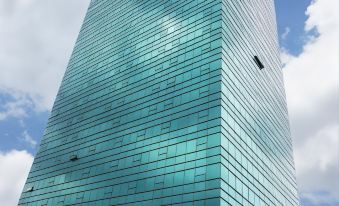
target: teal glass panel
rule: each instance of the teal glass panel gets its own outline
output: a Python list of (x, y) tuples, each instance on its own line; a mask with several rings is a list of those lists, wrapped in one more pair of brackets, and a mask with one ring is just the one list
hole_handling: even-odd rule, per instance
[[(298, 205), (290, 135), (276, 34), (274, 8), (273, 1), (179, 0), (117, 1), (103, 0), (92, 0), (56, 98), (46, 130), (20, 199), (19, 205), (118, 205), (141, 206), (180, 205), (208, 206), (229, 205)], [(260, 70), (253, 59), (254, 55), (259, 57), (265, 68)]]

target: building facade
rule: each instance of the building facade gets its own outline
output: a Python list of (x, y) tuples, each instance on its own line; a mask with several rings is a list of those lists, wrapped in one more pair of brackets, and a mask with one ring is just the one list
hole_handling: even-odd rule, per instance
[(298, 201), (288, 117), (279, 53), (273, 0), (134, 0), (128, 1), (92, 0), (60, 88), (43, 138), (20, 199), (19, 205), (118, 205), (141, 206), (179, 205), (209, 206), (228, 205), (237, 206), (298, 205)]

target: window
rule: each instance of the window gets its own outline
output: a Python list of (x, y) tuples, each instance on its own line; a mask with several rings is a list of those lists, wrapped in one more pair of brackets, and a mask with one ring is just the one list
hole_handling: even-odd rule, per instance
[(254, 56), (254, 60), (256, 64), (259, 68), (259, 69), (263, 69), (264, 67), (263, 63), (261, 62), (258, 56)]
[(76, 155), (71, 155), (70, 158), (71, 161), (75, 161), (78, 160), (78, 156)]
[(29, 186), (26, 190), (26, 192), (31, 192), (35, 189), (34, 188), (32, 185), (30, 188)]

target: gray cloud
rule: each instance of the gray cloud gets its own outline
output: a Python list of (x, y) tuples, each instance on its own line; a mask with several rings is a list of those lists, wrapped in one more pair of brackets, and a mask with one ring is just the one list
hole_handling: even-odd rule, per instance
[(0, 151), (0, 201), (2, 206), (12, 206), (17, 205), (18, 201), (26, 179), (28, 175), (29, 170), (33, 162), (33, 156), (25, 151), (13, 150), (5, 154)]
[(316, 105), (313, 110), (307, 112), (299, 111), (292, 112), (290, 115), (290, 119), (292, 126), (292, 132), (294, 137), (294, 146), (298, 147), (305, 143), (305, 140), (314, 134), (320, 129), (328, 126), (339, 125), (339, 114), (338, 116), (339, 100), (338, 91), (332, 90), (322, 95), (324, 97), (319, 97), (319, 100), (315, 103)]
[(339, 171), (339, 90), (338, 86), (339, 84), (339, 62), (338, 58), (339, 54), (339, 20), (338, 1), (326, 0), (316, 0), (311, 3), (307, 10), (308, 19), (305, 23), (305, 33), (315, 28), (319, 34), (318, 36), (310, 36), (303, 48), (303, 52), (297, 57), (290, 55), (283, 48), (283, 60), (286, 64), (284, 69), (285, 83), (290, 114), (292, 135), (294, 140), (294, 147), (297, 177), (301, 197), (315, 204), (319, 204), (334, 205), (339, 204), (339, 181), (338, 177)]
[(5, 29), (0, 29), (0, 66), (1, 70), (0, 81), (0, 91), (15, 94), (16, 97), (21, 96), (28, 96), (34, 103), (34, 108), (40, 110), (47, 110), (51, 108), (55, 96), (73, 47), (89, 2), (89, 0), (60, 0), (56, 1), (52, 0), (2, 0), (0, 3), (0, 27)]

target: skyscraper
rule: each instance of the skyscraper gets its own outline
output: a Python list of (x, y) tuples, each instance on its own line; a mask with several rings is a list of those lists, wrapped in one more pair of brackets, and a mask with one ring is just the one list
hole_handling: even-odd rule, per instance
[(298, 205), (298, 201), (292, 153), (292, 148), (278, 45), (273, 0), (115, 0), (92, 0), (60, 88), (43, 138), (20, 199), (19, 205), (115, 205), (142, 206), (179, 205), (209, 206), (230, 205), (235, 206)]

